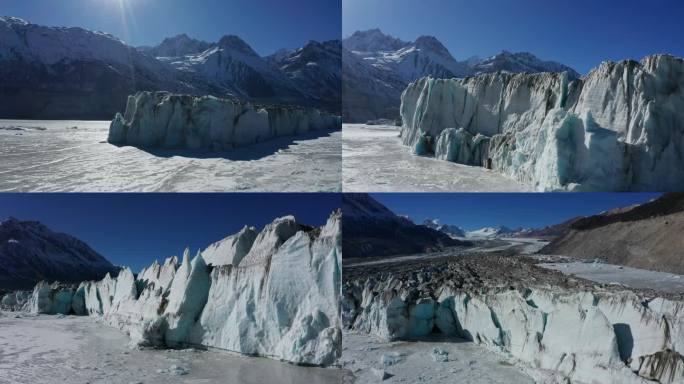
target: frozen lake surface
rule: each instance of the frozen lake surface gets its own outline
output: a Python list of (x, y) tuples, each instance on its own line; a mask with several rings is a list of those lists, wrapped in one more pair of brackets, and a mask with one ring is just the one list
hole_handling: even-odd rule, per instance
[(325, 384), (337, 384), (349, 373), (339, 369), (302, 367), (262, 358), (244, 357), (222, 352), (189, 350), (141, 350), (128, 348), (128, 337), (116, 329), (101, 324), (88, 317), (35, 316), (4, 312), (0, 312), (0, 384), (41, 384), (45, 383), (94, 384), (142, 383), (147, 384), (191, 383), (221, 383), (242, 384), (275, 383), (293, 384), (300, 383)]
[(110, 192), (219, 192), (242, 191), (308, 192), (341, 190), (341, 132), (315, 132), (293, 137), (281, 138), (228, 152), (153, 150), (145, 150), (129, 146), (120, 147), (106, 143), (109, 121), (38, 121), (0, 120), (0, 191), (81, 192), (105, 191)]
[[(468, 383), (477, 384), (488, 383), (513, 384), (534, 383), (534, 381), (505, 357), (473, 343), (455, 339), (441, 340), (437, 338), (431, 340), (384, 342), (377, 340), (372, 336), (345, 332), (343, 336), (343, 350), (342, 363), (344, 368), (354, 372), (356, 383), (371, 383), (375, 382), (392, 383), (428, 383), (435, 384)], [(387, 377), (383, 382), (380, 376), (384, 370)]]
[(355, 124), (344, 124), (342, 134), (343, 160), (343, 186), (345, 192), (522, 192), (530, 189), (507, 177), (481, 167), (474, 167), (413, 155), (408, 147), (402, 145), (399, 136), (399, 128), (390, 126), (374, 126)]

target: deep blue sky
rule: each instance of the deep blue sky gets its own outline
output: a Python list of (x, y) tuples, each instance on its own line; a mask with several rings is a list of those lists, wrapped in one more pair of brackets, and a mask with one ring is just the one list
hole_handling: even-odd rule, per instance
[(347, 36), (358, 30), (376, 28), (407, 41), (412, 41), (420, 35), (435, 35), (459, 61), (475, 55), (486, 57), (504, 50), (515, 51), (529, 51), (544, 59), (560, 61), (584, 74), (604, 60), (640, 59), (653, 53), (669, 53), (684, 57), (684, 2), (680, 0), (575, 0), (567, 1), (545, 0), (343, 0), (343, 36)]
[(661, 195), (650, 193), (572, 193), (510, 194), (454, 193), (448, 194), (432, 193), (426, 194), (402, 193), (380, 194), (372, 194), (372, 196), (397, 214), (408, 215), (415, 223), (421, 223), (427, 218), (437, 218), (444, 224), (457, 225), (469, 230), (490, 226), (503, 225), (511, 228), (528, 227), (538, 228), (559, 223), (574, 217), (591, 215), (615, 208), (644, 202)]
[(339, 39), (341, 35), (341, 6), (339, 0), (1, 0), (0, 14), (23, 18), (33, 23), (54, 26), (75, 26), (108, 32), (133, 45), (156, 45), (166, 37), (184, 33), (192, 37), (208, 41), (217, 41), (222, 35), (233, 34), (240, 36), (262, 55), (270, 54), (281, 48), (297, 49), (309, 40), (320, 40)]
[(193, 257), (197, 250), (238, 231), (245, 225), (255, 226), (260, 229), (276, 217), (293, 214), (300, 223), (318, 226), (323, 225), (333, 211), (341, 206), (341, 197), (337, 194), (262, 194), (0, 194), (0, 219), (12, 216), (22, 220), (39, 220), (54, 231), (67, 233), (84, 241), (114, 264), (130, 266), (136, 272), (156, 259), (160, 260), (173, 255), (181, 256), (185, 247), (189, 246)]

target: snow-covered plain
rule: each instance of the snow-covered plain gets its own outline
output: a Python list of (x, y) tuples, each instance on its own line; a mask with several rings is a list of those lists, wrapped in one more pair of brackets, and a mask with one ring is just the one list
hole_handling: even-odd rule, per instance
[(469, 192), (518, 192), (527, 191), (526, 187), (507, 177), (480, 167), (474, 167), (413, 155), (402, 145), (399, 136), (399, 127), (383, 126), (373, 126), (357, 124), (344, 124), (342, 133), (343, 163), (342, 169), (343, 187), (344, 192)]
[[(358, 383), (382, 382), (389, 383), (429, 383), (433, 384), (462, 383), (504, 383), (508, 384), (535, 383), (532, 379), (526, 375), (501, 354), (493, 353), (483, 347), (461, 340), (447, 339), (441, 340), (436, 338), (432, 340), (384, 342), (372, 336), (348, 332), (343, 334), (343, 367), (354, 372)], [(386, 377), (384, 381), (380, 378), (384, 371)]]
[(338, 383), (350, 373), (343, 370), (295, 366), (263, 358), (245, 357), (218, 351), (134, 349), (129, 348), (129, 339), (124, 333), (86, 317), (68, 316), (33, 316), (0, 311), (0, 384), (87, 383), (134, 383), (157, 384), (182, 383), (208, 383), (219, 382), (235, 384), (272, 383), (299, 383), (304, 382), (316, 384)]
[(0, 120), (0, 192), (61, 192), (84, 191), (132, 192), (287, 191), (308, 192), (341, 190), (341, 133), (323, 131), (277, 139), (247, 147), (225, 152), (217, 152), (182, 150), (144, 150), (128, 146), (119, 147), (106, 142), (110, 121), (34, 121)]

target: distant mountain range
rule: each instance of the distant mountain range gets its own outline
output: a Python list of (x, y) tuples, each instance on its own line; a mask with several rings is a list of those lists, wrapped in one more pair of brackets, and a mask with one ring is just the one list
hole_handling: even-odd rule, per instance
[(383, 257), (397, 255), (403, 255), (440, 250), (450, 246), (469, 245), (469, 243), (453, 239), (444, 233), (425, 226), (415, 224), (406, 218), (397, 215), (367, 194), (343, 194), (343, 201), (342, 231), (343, 255), (345, 259), (354, 258)]
[(22, 221), (12, 218), (0, 222), (0, 289), (30, 289), (38, 282), (43, 280), (76, 283), (87, 280), (100, 280), (109, 272), (114, 276), (120, 270), (82, 241), (66, 234), (54, 232), (39, 222), (33, 221)]
[(491, 227), (485, 227), (468, 231), (456, 225), (443, 224), (437, 219), (426, 219), (422, 225), (439, 231), (455, 238), (482, 239), (509, 238), (526, 238), (553, 239), (564, 235), (569, 229), (571, 225), (583, 218), (574, 218), (562, 223), (548, 226), (543, 228), (520, 228), (512, 229), (502, 225)]
[(345, 122), (362, 122), (382, 118), (398, 119), (401, 94), (408, 84), (420, 78), (427, 76), (442, 78), (464, 77), (501, 71), (510, 72), (568, 72), (570, 79), (580, 78), (580, 74), (570, 67), (551, 61), (544, 61), (529, 53), (513, 53), (504, 51), (490, 58), (482, 59), (474, 57), (463, 61), (456, 60), (447, 49), (437, 38), (430, 36), (420, 36), (413, 42), (406, 42), (385, 34), (378, 29), (358, 31), (342, 41), (343, 81), (343, 117)]
[(323, 108), (335, 113), (340, 113), (341, 75), (341, 41), (311, 42), (297, 50), (262, 58), (245, 42), (237, 36), (228, 35), (213, 43), (193, 39), (185, 35), (171, 37), (154, 47), (132, 47), (112, 35), (79, 28), (50, 27), (38, 25), (13, 17), (0, 17), (0, 118), (64, 119), (110, 119), (125, 108), (127, 96), (141, 90), (159, 90), (192, 94), (209, 94), (221, 97), (234, 97), (259, 103), (278, 104), (295, 104)]

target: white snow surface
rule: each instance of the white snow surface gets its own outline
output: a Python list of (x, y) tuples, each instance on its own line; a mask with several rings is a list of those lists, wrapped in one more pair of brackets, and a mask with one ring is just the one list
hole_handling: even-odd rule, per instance
[[(421, 151), (431, 140), (453, 148), (457, 152), (474, 150), (462, 135), (440, 136), (449, 134), (449, 128), (461, 128), (473, 135), (480, 134), (490, 138), (485, 152), (478, 145), (476, 158), (471, 164), (479, 166), (478, 161), (539, 191), (558, 190), (582, 190), (605, 191), (638, 190), (656, 191), (684, 189), (684, 95), (684, 60), (669, 55), (654, 55), (640, 61), (605, 62), (585, 77), (569, 83), (567, 73), (517, 74), (498, 73), (463, 79), (446, 80), (423, 78), (408, 86), (402, 96), (403, 144)], [(451, 159), (473, 157), (450, 154)]]
[(248, 357), (217, 351), (203, 351), (194, 349), (168, 350), (129, 348), (128, 337), (122, 332), (86, 317), (68, 316), (27, 315), (0, 312), (0, 384), (34, 384), (71, 383), (116, 384), (144, 383), (149, 384), (225, 382), (235, 384), (274, 383), (289, 383), (336, 384), (349, 373), (342, 370), (297, 366), (268, 359)]
[(135, 95), (129, 96), (125, 113), (116, 115), (110, 127), (108, 139), (110, 143), (151, 148), (172, 148), (225, 150), (257, 143), (282, 136), (291, 136), (318, 130), (338, 130), (341, 124), (340, 117), (325, 113), (312, 108), (280, 107), (257, 107), (250, 104), (211, 96), (196, 97), (187, 95), (176, 95), (165, 92), (139, 92)]
[[(102, 281), (81, 283), (87, 314), (128, 333), (134, 346), (177, 347), (185, 345), (201, 345), (249, 355), (257, 355), (302, 364), (327, 366), (335, 364), (340, 354), (341, 337), (339, 311), (341, 268), (341, 254), (340, 213), (334, 213), (324, 227), (317, 229), (301, 226), (290, 216), (277, 219), (261, 231), (245, 256), (240, 260), (231, 256), (217, 256), (213, 246), (191, 259), (187, 249), (180, 264), (176, 258), (168, 258), (162, 266), (158, 262), (140, 272), (137, 279), (129, 269), (123, 269), (117, 278), (106, 277)], [(202, 256), (209, 253), (215, 266), (210, 269)]]
[[(416, 383), (449, 384), (453, 383), (532, 384), (534, 380), (512, 364), (509, 358), (502, 354), (493, 354), (487, 349), (461, 339), (439, 338), (432, 340), (386, 342), (372, 336), (350, 332), (343, 332), (343, 356), (341, 362), (343, 367), (353, 372), (358, 383), (381, 382), (377, 374), (384, 371), (388, 376), (384, 383)], [(445, 361), (436, 360), (435, 355), (439, 353)]]
[(528, 188), (506, 176), (482, 168), (441, 161), (429, 157), (417, 156), (407, 152), (399, 137), (399, 127), (352, 124), (344, 124), (342, 132), (342, 163), (343, 191), (348, 192), (496, 192), (519, 192), (528, 190)]
[(148, 151), (129, 146), (119, 147), (106, 142), (110, 121), (62, 121), (0, 120), (0, 191), (11, 192), (134, 192), (289, 191), (341, 191), (341, 132), (311, 132), (307, 134), (280, 138), (227, 152), (213, 152), (188, 150)]

